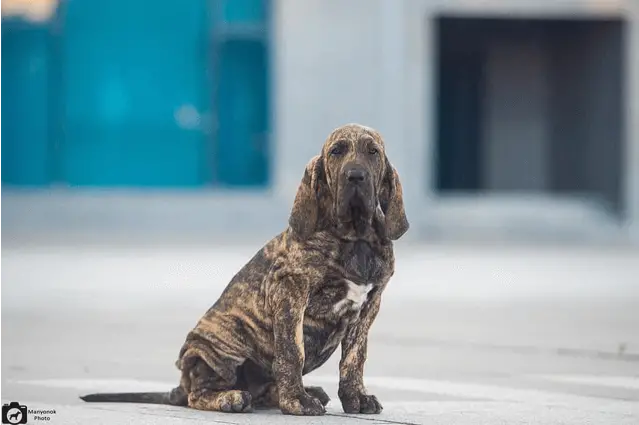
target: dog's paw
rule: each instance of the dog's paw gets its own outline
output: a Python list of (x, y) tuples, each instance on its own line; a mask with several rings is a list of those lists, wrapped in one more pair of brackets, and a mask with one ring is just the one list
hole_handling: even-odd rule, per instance
[(290, 398), (280, 399), (280, 408), (283, 414), (289, 415), (312, 416), (319, 416), (325, 414), (326, 411), (321, 401), (317, 398), (304, 392), (298, 396), (295, 396)]
[(232, 390), (234, 391), (228, 391), (220, 394), (220, 410), (229, 413), (247, 413), (252, 411), (252, 407), (251, 403), (252, 399), (251, 394), (247, 391)]
[(354, 393), (340, 393), (339, 395), (343, 410), (346, 413), (351, 413), (358, 414), (356, 413), (369, 414), (378, 414), (382, 412), (383, 408), (376, 396), (372, 395), (368, 395), (363, 393), (356, 392)]
[(321, 387), (317, 386), (308, 386), (310, 387), (305, 387), (305, 391), (310, 395), (316, 398), (320, 401), (323, 406), (326, 406), (330, 401), (331, 400), (327, 393)]
[(206, 389), (198, 391), (191, 392), (188, 397), (188, 406), (195, 409), (210, 411), (217, 411), (229, 413), (247, 413), (252, 411), (252, 395), (247, 391), (235, 390), (221, 391), (217, 392)]

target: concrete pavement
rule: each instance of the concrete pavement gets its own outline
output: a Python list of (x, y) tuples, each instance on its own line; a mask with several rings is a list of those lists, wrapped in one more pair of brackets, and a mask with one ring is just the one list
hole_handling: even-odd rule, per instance
[(7, 248), (2, 251), (2, 402), (17, 401), (31, 409), (56, 411), (47, 422), (54, 424), (190, 423), (277, 424), (296, 423), (507, 424), (637, 424), (639, 418), (639, 254), (617, 248), (436, 247), (398, 246), (398, 267), (371, 335), (366, 373), (367, 385), (385, 405), (380, 416), (355, 416), (342, 414), (336, 390), (338, 354), (306, 379), (307, 384), (323, 385), (332, 398), (327, 416), (315, 418), (284, 417), (277, 411), (260, 411), (246, 415), (229, 415), (160, 406), (83, 403), (77, 395), (94, 391), (170, 389), (179, 378), (172, 363), (187, 331), (219, 294), (230, 277), (252, 254), (256, 246), (218, 248), (159, 246), (142, 248), (131, 245), (106, 247)]

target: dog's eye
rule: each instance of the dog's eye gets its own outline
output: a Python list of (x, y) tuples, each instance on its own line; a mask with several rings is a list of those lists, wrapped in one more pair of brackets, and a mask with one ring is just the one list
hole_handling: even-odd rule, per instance
[(374, 147), (370, 147), (368, 150), (368, 153), (372, 155), (375, 155), (379, 153), (379, 151), (378, 149)]
[(336, 145), (330, 150), (330, 154), (333, 155), (339, 155), (343, 154), (345, 149), (343, 145)]

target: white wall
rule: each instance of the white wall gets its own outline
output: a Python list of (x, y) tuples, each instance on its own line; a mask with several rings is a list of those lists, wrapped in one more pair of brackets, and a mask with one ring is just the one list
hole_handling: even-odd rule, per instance
[[(319, 151), (326, 137), (333, 128), (346, 123), (357, 122), (377, 128), (385, 138), (390, 159), (399, 170), (407, 193), (424, 187), (415, 180), (420, 173), (405, 159), (419, 153), (409, 151), (409, 146), (420, 141), (420, 136), (404, 132), (404, 57), (402, 44), (404, 39), (402, 2), (391, 0), (278, 0), (276, 6), (274, 27), (275, 71), (276, 79), (275, 100), (277, 113), (274, 138), (278, 150), (276, 156), (276, 194), (286, 202), (290, 202), (301, 177), (304, 164)], [(423, 168), (425, 161), (420, 161), (419, 166)], [(409, 195), (408, 200), (417, 198)]]
[(382, 112), (383, 90), (383, 59), (379, 29), (382, 19), (379, 8), (370, 0), (281, 0), (277, 2), (274, 26), (275, 73), (277, 77), (274, 100), (276, 104), (275, 141), (278, 150), (275, 157), (280, 164), (276, 168), (277, 191), (291, 201), (306, 163), (313, 156), (318, 154), (326, 137), (333, 128), (348, 122), (358, 122), (379, 127)]

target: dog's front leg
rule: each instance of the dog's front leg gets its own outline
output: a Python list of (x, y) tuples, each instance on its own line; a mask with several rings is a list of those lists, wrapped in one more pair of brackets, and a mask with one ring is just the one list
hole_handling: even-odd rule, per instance
[(304, 353), (303, 324), (304, 314), (308, 300), (308, 288), (301, 282), (292, 282), (288, 284), (282, 282), (277, 292), (272, 296), (274, 343), (274, 355), (273, 370), (278, 392), (280, 408), (283, 414), (300, 415), (321, 415), (325, 413), (325, 408), (319, 400), (306, 392), (303, 385), (302, 375), (305, 357)]
[(349, 327), (342, 341), (342, 354), (339, 367), (340, 375), (338, 395), (345, 413), (359, 413), (378, 414), (384, 409), (375, 395), (368, 395), (364, 386), (363, 377), (364, 364), (367, 356), (367, 342), (369, 330), (378, 313), (381, 300), (381, 293), (376, 293), (369, 302), (364, 305), (360, 315), (360, 319)]

